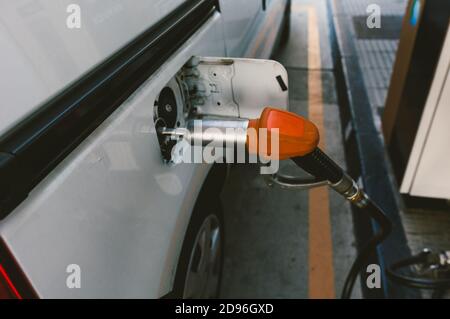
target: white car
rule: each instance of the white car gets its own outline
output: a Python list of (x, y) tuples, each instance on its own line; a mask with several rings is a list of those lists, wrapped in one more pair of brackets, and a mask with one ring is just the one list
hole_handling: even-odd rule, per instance
[[(227, 171), (227, 165), (194, 164), (175, 164), (171, 162), (172, 143), (160, 140), (155, 127), (182, 127), (185, 119), (193, 114), (245, 117), (258, 113), (265, 102), (277, 101), (287, 106), (287, 73), (277, 62), (205, 57), (269, 58), (288, 30), (289, 1), (285, 0), (82, 0), (32, 1), (0, 1), (0, 259), (0, 298), (113, 298), (214, 297), (218, 295), (223, 254), (223, 220), (219, 196)], [(187, 78), (193, 69), (196, 76), (217, 85), (199, 100), (198, 86)], [(255, 98), (252, 103), (238, 95), (238, 91), (252, 91)], [(261, 83), (260, 76), (270, 78), (270, 83)]]

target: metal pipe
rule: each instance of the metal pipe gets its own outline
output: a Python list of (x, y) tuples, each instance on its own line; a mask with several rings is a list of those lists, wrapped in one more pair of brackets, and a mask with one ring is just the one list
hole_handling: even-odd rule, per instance
[(201, 119), (191, 119), (186, 122), (186, 128), (176, 128), (172, 129), (164, 128), (160, 129), (160, 133), (177, 140), (182, 139), (187, 140), (192, 145), (206, 146), (207, 145), (234, 145), (239, 147), (245, 147), (247, 142), (247, 131), (249, 120), (245, 119), (212, 118), (211, 118), (205, 118)]

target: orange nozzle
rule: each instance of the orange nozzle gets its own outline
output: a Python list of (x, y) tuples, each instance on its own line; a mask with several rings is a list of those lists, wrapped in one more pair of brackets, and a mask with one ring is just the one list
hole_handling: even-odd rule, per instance
[[(304, 118), (293, 113), (273, 108), (267, 107), (262, 113), (259, 119), (250, 120), (247, 132), (247, 147), (250, 154), (256, 154), (265, 152), (272, 159), (282, 160), (306, 155), (318, 147), (319, 139), (319, 133), (317, 127), (311, 122)], [(278, 154), (271, 154), (273, 138), (278, 138), (279, 144)], [(266, 147), (263, 147), (261, 138), (267, 138)], [(267, 129), (266, 134), (262, 135), (260, 129)], [(278, 129), (278, 133), (274, 130)], [(265, 148), (265, 150), (260, 149)]]

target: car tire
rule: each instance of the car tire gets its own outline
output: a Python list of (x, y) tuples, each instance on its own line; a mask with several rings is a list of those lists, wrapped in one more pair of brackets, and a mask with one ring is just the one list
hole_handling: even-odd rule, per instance
[(202, 299), (217, 298), (219, 294), (221, 282), (223, 263), (224, 249), (224, 226), (222, 209), (218, 195), (214, 196), (207, 194), (202, 194), (197, 202), (186, 233), (178, 264), (174, 285), (174, 298), (185, 299)]

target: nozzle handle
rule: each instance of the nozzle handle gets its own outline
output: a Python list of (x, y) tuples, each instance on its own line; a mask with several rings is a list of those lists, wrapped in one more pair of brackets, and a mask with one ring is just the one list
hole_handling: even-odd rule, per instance
[(338, 164), (337, 164), (323, 152), (320, 148), (317, 148), (310, 153), (306, 155), (292, 158), (293, 161), (300, 167), (310, 174), (320, 179), (329, 181), (330, 183), (335, 184), (341, 181), (344, 176), (344, 172)]

